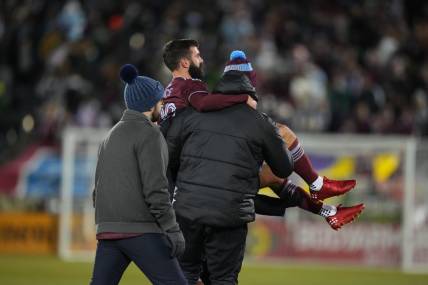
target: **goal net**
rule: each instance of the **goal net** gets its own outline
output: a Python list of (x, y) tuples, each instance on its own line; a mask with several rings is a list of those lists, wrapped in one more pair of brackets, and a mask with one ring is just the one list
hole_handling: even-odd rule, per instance
[(92, 201), (92, 193), (94, 185), (95, 170), (97, 161), (98, 149), (99, 145), (106, 135), (108, 130), (100, 129), (67, 128), (63, 134), (62, 151), (62, 174), (60, 203), (58, 251), (60, 257), (66, 260), (88, 260), (94, 257), (96, 245), (96, 236), (94, 220), (95, 213)]
[[(428, 145), (412, 138), (406, 137), (339, 135), (300, 135), (299, 140), (319, 173), (333, 179), (357, 178), (357, 187), (347, 195), (327, 200), (326, 203), (337, 204), (341, 203), (346, 206), (364, 202), (367, 208), (356, 222), (346, 226), (338, 232), (332, 230), (323, 218), (305, 212), (299, 209), (288, 209), (284, 219), (260, 216), (250, 226), (247, 243), (246, 258), (252, 260), (302, 261), (358, 264), (359, 265), (400, 267), (407, 272), (428, 271)], [(63, 138), (63, 167), (60, 214), (59, 255), (66, 260), (85, 259), (92, 259), (96, 249), (94, 214), (91, 197), (94, 181), (94, 175), (99, 144), (106, 135), (107, 130), (84, 129), (66, 129)], [(291, 179), (303, 187), (308, 187), (297, 175), (293, 174)]]

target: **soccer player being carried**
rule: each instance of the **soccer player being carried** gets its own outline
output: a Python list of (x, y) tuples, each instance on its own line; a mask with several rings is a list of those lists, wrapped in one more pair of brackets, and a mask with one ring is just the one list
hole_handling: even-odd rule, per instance
[[(199, 51), (199, 45), (197, 41), (189, 39), (179, 39), (168, 42), (164, 47), (163, 56), (164, 62), (172, 73), (172, 80), (166, 88), (161, 113), (160, 125), (165, 136), (174, 117), (178, 115), (186, 106), (191, 106), (200, 112), (218, 110), (237, 104), (254, 102), (251, 98), (258, 102), (256, 91), (256, 74), (251, 65), (242, 51), (236, 51), (232, 52), (230, 59), (225, 68), (223, 75), (211, 94), (208, 90), (207, 85), (202, 81), (203, 75), (203, 60)], [(264, 215), (283, 216), (286, 208), (296, 206), (325, 218), (333, 230), (337, 230), (346, 224), (351, 222), (365, 209), (363, 204), (348, 207), (328, 205), (322, 202), (326, 198), (342, 195), (354, 188), (356, 184), (356, 180), (345, 180), (341, 181), (333, 180), (321, 176), (316, 172), (294, 132), (284, 125), (271, 121), (277, 128), (280, 135), (286, 143), (294, 162), (294, 171), (309, 185), (310, 194), (287, 179), (282, 179), (275, 176), (267, 165), (263, 165), (260, 172), (260, 188), (269, 187), (278, 195), (279, 199), (257, 194), (254, 202), (256, 213)], [(231, 81), (240, 84), (241, 80), (236, 80), (240, 73), (246, 74), (249, 84), (241, 89), (233, 88), (243, 91), (234, 96), (227, 96), (228, 91), (226, 86), (230, 86)], [(256, 104), (252, 104), (252, 108), (256, 108)]]

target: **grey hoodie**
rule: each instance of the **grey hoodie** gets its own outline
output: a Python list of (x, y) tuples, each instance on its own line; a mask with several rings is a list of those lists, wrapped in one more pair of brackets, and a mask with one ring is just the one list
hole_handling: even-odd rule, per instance
[(95, 221), (97, 225), (97, 234), (105, 232), (124, 233), (160, 233), (178, 227), (170, 200), (166, 172), (168, 161), (168, 150), (164, 139), (158, 127), (154, 124), (142, 113), (127, 109), (125, 110), (121, 119), (111, 130), (100, 146), (96, 170), (94, 195), (95, 211)]

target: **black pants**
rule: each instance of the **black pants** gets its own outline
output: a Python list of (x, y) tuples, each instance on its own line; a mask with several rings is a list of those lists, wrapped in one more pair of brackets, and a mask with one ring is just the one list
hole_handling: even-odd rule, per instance
[(102, 240), (98, 241), (95, 261), (91, 285), (97, 285), (118, 284), (124, 272), (132, 260), (153, 284), (183, 285), (187, 284), (176, 258), (171, 258), (169, 245), (166, 238), (163, 234), (147, 233), (137, 237), (114, 240)]
[(179, 216), (177, 218), (184, 235), (186, 242), (186, 249), (184, 254), (179, 259), (180, 265), (189, 284), (194, 285), (199, 278), (202, 268), (203, 262), (205, 262), (209, 284), (216, 285), (233, 285), (238, 283), (238, 275), (240, 271), (244, 255), (247, 232), (247, 224), (235, 228), (217, 227), (194, 223)]

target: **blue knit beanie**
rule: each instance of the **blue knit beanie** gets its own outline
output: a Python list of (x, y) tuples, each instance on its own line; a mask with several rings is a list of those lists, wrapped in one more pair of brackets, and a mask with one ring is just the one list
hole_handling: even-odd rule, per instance
[(224, 73), (234, 70), (235, 71), (250, 72), (254, 71), (253, 70), (251, 63), (248, 61), (244, 52), (240, 50), (235, 50), (231, 52), (229, 61), (226, 64), (224, 71)]
[(253, 68), (250, 62), (247, 58), (245, 53), (243, 51), (239, 50), (235, 50), (231, 52), (229, 60), (226, 64), (224, 71), (224, 73), (226, 73), (230, 71), (238, 71), (243, 72), (247, 75), (250, 80), (252, 85), (256, 88), (257, 86), (257, 78), (256, 72)]
[(138, 76), (138, 71), (134, 65), (130, 64), (126, 64), (120, 68), (120, 77), (126, 85), (124, 91), (124, 98), (126, 106), (129, 109), (140, 112), (144, 112), (148, 111), (157, 104), (157, 102), (163, 98), (164, 88), (161, 83), (151, 78), (144, 76)]

